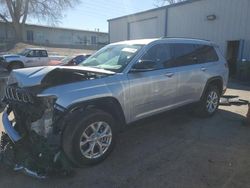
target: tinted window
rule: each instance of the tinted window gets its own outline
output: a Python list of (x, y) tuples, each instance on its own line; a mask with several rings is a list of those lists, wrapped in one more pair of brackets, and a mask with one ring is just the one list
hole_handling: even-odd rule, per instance
[(37, 50), (31, 50), (28, 55), (28, 57), (40, 57), (39, 51)]
[(43, 50), (39, 52), (40, 57), (47, 57), (48, 55), (47, 56), (47, 51)]
[(199, 63), (205, 63), (218, 61), (218, 57), (216, 52), (212, 46), (202, 45), (197, 45), (196, 54), (198, 64)]
[(164, 65), (166, 68), (184, 66), (195, 64), (205, 63), (210, 62), (218, 61), (218, 57), (216, 52), (212, 46), (205, 45), (189, 44), (168, 44), (170, 49), (171, 55), (170, 54), (171, 59), (168, 60), (170, 61), (165, 62)]
[(171, 59), (168, 60), (170, 61), (165, 62), (164, 66), (168, 68), (173, 67), (185, 66), (189, 65), (194, 64), (197, 62), (196, 53), (196, 46), (193, 44), (169, 44), (171, 53)]
[(141, 59), (142, 60), (149, 60), (155, 62), (155, 67), (156, 69), (160, 69), (164, 67), (163, 65), (171, 59), (170, 48), (169, 50), (169, 45), (165, 44), (158, 44), (160, 45), (156, 45), (150, 48), (146, 53)]

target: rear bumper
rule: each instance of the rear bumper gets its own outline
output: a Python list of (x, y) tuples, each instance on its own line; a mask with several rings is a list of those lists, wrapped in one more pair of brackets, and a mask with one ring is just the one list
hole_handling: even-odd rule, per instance
[(6, 133), (12, 141), (13, 142), (15, 143), (16, 142), (20, 140), (21, 138), (20, 134), (15, 130), (13, 126), (11, 121), (10, 121), (8, 117), (9, 115), (6, 109), (3, 113), (2, 117), (2, 121), (4, 129)]

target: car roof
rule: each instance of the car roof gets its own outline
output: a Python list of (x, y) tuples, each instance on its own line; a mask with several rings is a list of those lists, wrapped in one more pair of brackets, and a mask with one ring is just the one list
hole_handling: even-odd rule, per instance
[(214, 45), (211, 41), (200, 39), (190, 38), (172, 37), (168, 37), (166, 38), (160, 38), (146, 39), (130, 40), (118, 42), (112, 44), (119, 44), (138, 45), (147, 45), (151, 43), (159, 41), (163, 41), (171, 43), (186, 43), (199, 44), (210, 45)]
[(154, 41), (159, 40), (156, 38), (154, 39), (145, 39), (131, 40), (124, 41), (113, 43), (114, 44), (123, 44), (134, 45), (136, 44), (141, 45), (139, 44), (143, 45), (146, 45)]
[(26, 50), (47, 50), (44, 48), (26, 48)]

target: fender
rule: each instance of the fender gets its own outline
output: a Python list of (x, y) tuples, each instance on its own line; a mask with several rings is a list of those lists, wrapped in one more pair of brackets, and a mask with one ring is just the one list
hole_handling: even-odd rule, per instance
[(217, 77), (213, 77), (208, 79), (204, 88), (200, 99), (202, 99), (202, 98), (204, 95), (206, 91), (210, 84), (214, 83), (220, 88), (218, 88), (220, 92), (221, 95), (223, 92), (223, 80), (221, 76), (215, 76)]
[(24, 63), (22, 61), (18, 60), (13, 60), (9, 62), (8, 63), (8, 67), (12, 65), (11, 64), (15, 63), (23, 65), (21, 66), (24, 67)]
[[(75, 113), (73, 112), (82, 111), (83, 114), (84, 112), (84, 111), (89, 109), (90, 108), (96, 108), (100, 109), (109, 113), (118, 121), (119, 129), (121, 130), (125, 127), (126, 123), (126, 119), (121, 105), (117, 99), (113, 97), (103, 97), (101, 98), (93, 99), (85, 101), (75, 103), (71, 105), (63, 112), (62, 119), (66, 120), (64, 121), (66, 122), (70, 121), (71, 118), (74, 117)], [(68, 123), (64, 123), (64, 126), (67, 124)], [(63, 127), (64, 130), (65, 127)]]

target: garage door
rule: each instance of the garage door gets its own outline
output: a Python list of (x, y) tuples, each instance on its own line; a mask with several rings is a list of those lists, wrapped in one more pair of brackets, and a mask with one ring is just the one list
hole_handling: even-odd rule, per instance
[(157, 18), (150, 18), (152, 19), (147, 19), (134, 22), (131, 22), (129, 25), (129, 39), (138, 39), (149, 38), (153, 38), (157, 37)]

